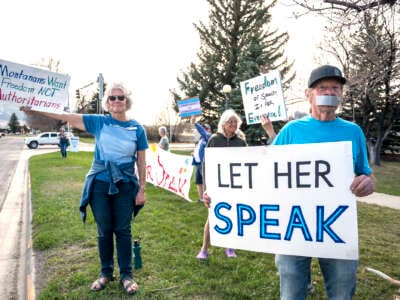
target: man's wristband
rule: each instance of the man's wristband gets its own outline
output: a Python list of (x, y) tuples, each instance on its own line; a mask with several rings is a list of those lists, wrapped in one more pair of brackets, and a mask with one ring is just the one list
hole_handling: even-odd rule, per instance
[(145, 185), (140, 185), (139, 190), (144, 192), (145, 190)]

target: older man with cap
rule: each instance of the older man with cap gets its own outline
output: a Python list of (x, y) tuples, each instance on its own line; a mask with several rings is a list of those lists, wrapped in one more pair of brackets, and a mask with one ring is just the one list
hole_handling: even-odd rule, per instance
[[(274, 145), (298, 144), (344, 141), (352, 141), (354, 180), (349, 188), (358, 197), (370, 195), (374, 190), (374, 182), (371, 176), (371, 171), (368, 162), (365, 138), (361, 128), (357, 124), (347, 121), (336, 116), (336, 111), (343, 93), (343, 85), (347, 82), (337, 67), (329, 65), (324, 65), (313, 70), (310, 76), (305, 94), (311, 106), (311, 115), (287, 123), (281, 130), (273, 142)], [(279, 272), (280, 280), (280, 291), (281, 299), (292, 300), (306, 299), (307, 289), (310, 271), (311, 257), (307, 257), (283, 255), (276, 255), (275, 262)], [(329, 299), (352, 299), (356, 286), (356, 275), (358, 264), (358, 260), (347, 260), (318, 258), (325, 282), (325, 288)]]

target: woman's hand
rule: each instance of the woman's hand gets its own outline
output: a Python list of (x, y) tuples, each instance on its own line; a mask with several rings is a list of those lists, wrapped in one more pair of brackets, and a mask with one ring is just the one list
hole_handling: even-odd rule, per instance
[(206, 191), (203, 194), (203, 202), (206, 207), (210, 208), (211, 199), (209, 195), (208, 195)]
[(269, 138), (273, 138), (277, 135), (276, 134), (273, 127), (272, 121), (270, 121), (270, 120), (266, 114), (262, 114), (264, 115), (261, 115), (261, 124), (263, 128), (266, 132), (269, 137)]
[(135, 205), (144, 205), (146, 201), (145, 192), (145, 190), (141, 188), (140, 188), (136, 196), (135, 203)]
[(18, 108), (20, 109), (18, 110), (22, 111), (28, 115), (34, 114), (36, 112), (32, 110), (30, 106), (22, 106)]

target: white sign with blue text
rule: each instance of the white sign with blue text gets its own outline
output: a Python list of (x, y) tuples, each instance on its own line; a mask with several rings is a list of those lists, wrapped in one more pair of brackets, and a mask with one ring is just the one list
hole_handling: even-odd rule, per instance
[(240, 82), (241, 93), (246, 117), (246, 121), (248, 125), (260, 123), (261, 121), (261, 115), (266, 114), (271, 121), (287, 120), (287, 114), (284, 99), (280, 74), (279, 70), (275, 70), (268, 73)]
[(356, 199), (349, 189), (354, 177), (351, 142), (327, 143), (273, 146), (206, 148), (205, 157), (205, 176), (208, 195), (211, 197), (211, 206), (209, 210), (209, 217), (211, 244), (216, 246), (277, 254), (344, 259), (358, 259), (358, 237)]

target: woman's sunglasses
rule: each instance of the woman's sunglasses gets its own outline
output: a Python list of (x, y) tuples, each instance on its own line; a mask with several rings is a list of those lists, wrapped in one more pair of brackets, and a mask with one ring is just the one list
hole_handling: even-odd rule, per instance
[(119, 101), (123, 101), (125, 100), (125, 96), (123, 95), (119, 95), (121, 96), (109, 96), (108, 99), (110, 101), (114, 101), (118, 99)]

